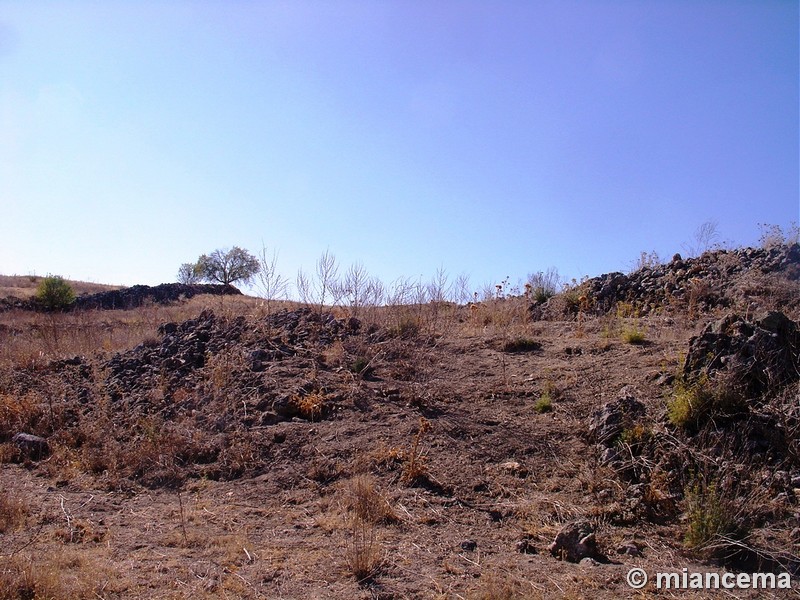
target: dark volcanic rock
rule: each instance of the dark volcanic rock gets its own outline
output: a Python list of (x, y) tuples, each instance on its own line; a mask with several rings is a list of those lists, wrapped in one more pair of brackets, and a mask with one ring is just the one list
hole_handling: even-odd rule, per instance
[(589, 434), (596, 442), (606, 448), (612, 448), (625, 429), (631, 427), (645, 415), (645, 405), (635, 398), (629, 388), (625, 387), (620, 391), (617, 399), (606, 404), (592, 416), (589, 426)]
[(590, 558), (601, 561), (608, 560), (598, 551), (595, 535), (595, 527), (586, 520), (566, 524), (558, 534), (549, 549), (551, 554), (558, 559), (576, 563), (586, 558)]
[[(707, 252), (698, 257), (684, 259), (676, 254), (670, 263), (643, 267), (629, 274), (614, 272), (595, 277), (580, 284), (581, 295), (586, 298), (583, 310), (600, 314), (613, 310), (617, 303), (628, 302), (634, 305), (637, 312), (642, 315), (661, 310), (676, 302), (692, 306), (692, 310), (701, 312), (720, 307), (729, 307), (747, 295), (732, 284), (735, 279), (779, 272), (791, 286), (800, 280), (800, 244), (791, 244), (765, 248), (745, 248)], [(533, 319), (556, 318), (560, 315), (558, 295), (543, 305), (531, 304), (530, 312)], [(572, 304), (572, 311), (578, 308)], [(800, 298), (800, 285), (797, 290)]]
[(147, 302), (162, 304), (171, 303), (183, 299), (188, 299), (198, 294), (231, 295), (242, 294), (238, 289), (230, 285), (206, 284), (188, 284), (170, 283), (156, 286), (137, 285), (131, 287), (94, 294), (77, 298), (73, 306), (76, 309), (129, 309), (141, 306)]
[(12, 441), (17, 447), (22, 455), (27, 458), (35, 460), (39, 460), (49, 455), (49, 445), (46, 439), (39, 436), (26, 433), (18, 433), (13, 436)]
[(701, 373), (709, 375), (719, 372), (726, 372), (750, 395), (757, 395), (797, 380), (800, 372), (800, 326), (781, 313), (774, 311), (765, 311), (758, 314), (750, 321), (736, 314), (730, 314), (706, 326), (700, 335), (692, 338), (683, 368), (684, 376), (693, 377)]

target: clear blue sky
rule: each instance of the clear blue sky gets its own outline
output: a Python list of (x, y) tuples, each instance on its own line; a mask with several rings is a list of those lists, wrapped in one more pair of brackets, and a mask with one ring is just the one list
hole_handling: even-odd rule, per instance
[(704, 221), (717, 220), (721, 237), (743, 245), (758, 241), (758, 222), (785, 225), (799, 219), (799, 2), (762, 0), (346, 1), (0, 1), (0, 274), (56, 273), (72, 278), (127, 285), (173, 281), (179, 265), (217, 248), (238, 245), (257, 252), (263, 242), (279, 251), (279, 268), (291, 280), (328, 248), (344, 267), (356, 260), (387, 282), (400, 276), (430, 277), (438, 267), (469, 274), (475, 286), (556, 266), (568, 278), (626, 269), (643, 249), (670, 258)]

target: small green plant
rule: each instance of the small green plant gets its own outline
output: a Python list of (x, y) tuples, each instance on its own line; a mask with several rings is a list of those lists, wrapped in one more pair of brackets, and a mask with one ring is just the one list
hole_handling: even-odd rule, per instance
[(641, 424), (637, 424), (624, 428), (617, 441), (618, 444), (622, 446), (629, 446), (634, 449), (639, 447), (650, 439), (652, 434), (651, 430)]
[(547, 390), (545, 390), (536, 401), (533, 406), (534, 411), (539, 414), (553, 411), (553, 401), (550, 392)]
[(728, 418), (748, 410), (744, 398), (736, 388), (724, 380), (711, 381), (705, 373), (693, 381), (679, 379), (673, 388), (673, 396), (667, 405), (668, 418), (673, 425), (691, 431), (695, 430), (708, 421), (715, 418)]
[(38, 284), (36, 295), (36, 300), (44, 307), (49, 310), (60, 310), (65, 308), (74, 302), (75, 298), (75, 294), (71, 286), (61, 276), (48, 275)]
[(358, 356), (351, 362), (348, 368), (353, 373), (357, 375), (364, 377), (368, 376), (372, 370), (371, 361), (367, 357), (363, 356)]
[(646, 335), (643, 329), (640, 328), (637, 322), (634, 323), (624, 328), (622, 332), (622, 338), (624, 342), (631, 344), (643, 344), (646, 340)]
[(687, 547), (714, 555), (713, 543), (721, 538), (734, 537), (741, 535), (741, 530), (735, 503), (725, 496), (720, 489), (716, 481), (707, 482), (704, 478), (694, 476), (687, 486), (684, 493), (686, 502), (687, 530), (684, 540)]

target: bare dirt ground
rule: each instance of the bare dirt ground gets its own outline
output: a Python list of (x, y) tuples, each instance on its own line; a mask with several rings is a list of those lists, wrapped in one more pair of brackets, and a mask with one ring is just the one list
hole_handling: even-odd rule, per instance
[[(781, 447), (735, 458), (718, 436), (748, 437), (752, 422), (778, 400), (791, 411), (798, 404), (797, 383), (787, 384), (744, 417), (723, 417), (697, 431), (685, 431), (669, 419), (668, 409), (693, 336), (736, 307), (722, 306), (691, 315), (687, 304), (651, 313), (582, 311), (547, 320), (531, 320), (527, 303), (515, 298), (469, 307), (413, 307), (362, 317), (358, 328), (345, 312), (314, 308), (265, 314), (259, 303), (203, 304), (196, 297), (185, 311), (192, 322), (153, 329), (135, 349), (49, 362), (21, 352), (22, 364), (7, 355), (0, 389), (3, 463), (0, 469), (0, 598), (636, 598), (795, 597), (800, 586), (795, 576), (792, 590), (657, 590), (652, 583), (636, 591), (625, 582), (628, 571), (746, 572), (771, 565), (778, 572), (797, 569), (799, 509), (793, 486), (800, 480), (797, 459), (782, 451), (798, 443), (788, 421)], [(721, 507), (747, 506), (747, 535), (735, 538), (754, 551), (734, 556), (687, 543), (687, 533), (698, 518), (690, 503), (698, 466), (708, 464), (712, 488), (740, 490), (718, 499)], [(633, 398), (645, 408), (609, 448), (621, 458), (611, 460), (597, 440), (597, 415), (620, 396)], [(597, 546), (590, 558), (573, 563), (549, 552), (551, 544), (564, 525), (583, 521), (590, 523)], [(47, 451), (24, 453), (10, 439), (21, 430), (47, 439)], [(634, 329), (645, 339), (630, 343), (624, 332)], [(798, 283), (780, 280), (794, 292)]]

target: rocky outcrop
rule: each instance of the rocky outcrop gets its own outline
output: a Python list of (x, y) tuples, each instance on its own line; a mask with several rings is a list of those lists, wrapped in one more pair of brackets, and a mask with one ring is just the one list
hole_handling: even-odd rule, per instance
[(202, 294), (221, 295), (241, 295), (240, 291), (232, 285), (206, 284), (194, 284), (166, 283), (155, 286), (137, 285), (131, 287), (78, 297), (72, 307), (74, 309), (130, 309), (138, 307), (150, 302), (158, 304), (168, 304)]
[(702, 373), (711, 376), (720, 373), (726, 374), (751, 397), (776, 389), (800, 378), (800, 326), (780, 312), (774, 311), (762, 311), (750, 320), (732, 313), (707, 325), (700, 335), (692, 338), (683, 367), (684, 377), (692, 378)]
[[(701, 312), (720, 307), (730, 307), (749, 293), (758, 291), (736, 284), (750, 277), (780, 272), (787, 282), (800, 282), (800, 244), (793, 244), (764, 248), (744, 248), (712, 251), (695, 258), (684, 259), (677, 253), (670, 262), (653, 266), (645, 266), (629, 274), (614, 272), (586, 280), (577, 289), (582, 300), (566, 303), (566, 311), (576, 312), (580, 310), (601, 314), (611, 310), (620, 302), (633, 303), (639, 314), (643, 315), (675, 305), (691, 306), (693, 310)], [(565, 310), (563, 299), (556, 296), (543, 306), (533, 305), (531, 311), (532, 317), (542, 319), (553, 318)]]

